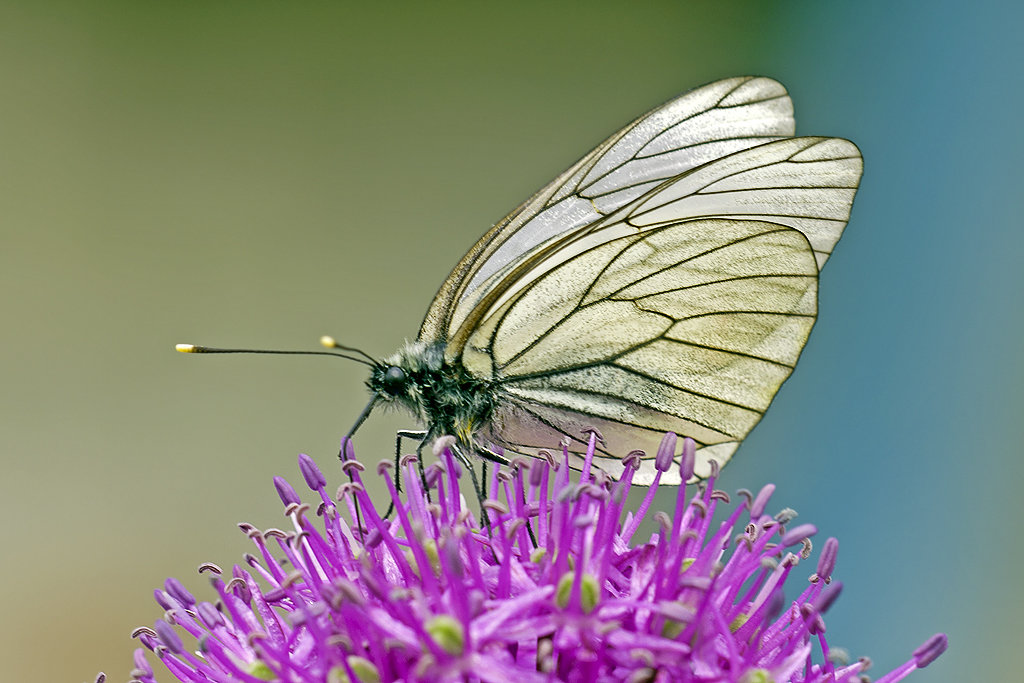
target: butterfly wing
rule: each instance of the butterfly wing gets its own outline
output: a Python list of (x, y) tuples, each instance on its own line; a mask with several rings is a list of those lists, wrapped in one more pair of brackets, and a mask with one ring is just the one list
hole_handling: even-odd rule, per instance
[[(845, 139), (792, 138), (791, 104), (780, 85), (767, 79), (731, 79), (693, 91), (638, 119), (593, 151), (487, 233), (463, 259), (438, 293), (421, 327), (420, 341), (446, 343), (447, 355), (475, 375), (493, 382), (500, 402), (492, 436), (511, 450), (528, 454), (567, 438), (578, 453), (581, 427), (597, 427), (607, 439), (599, 454), (602, 466), (615, 473), (625, 449), (643, 448), (652, 455), (662, 432), (672, 430), (699, 441), (697, 475), (705, 475), (711, 457), (723, 464), (759, 419), (798, 358), (816, 315), (817, 274), (844, 229), (863, 166), (857, 148)], [(653, 464), (646, 460), (634, 480), (651, 481)]]
[[(653, 457), (662, 434), (670, 430), (694, 438), (698, 444), (697, 476), (707, 476), (711, 457), (723, 465), (767, 408), (780, 385), (789, 376), (815, 319), (818, 268), (813, 251), (802, 232), (775, 223), (714, 218), (682, 221), (611, 240), (582, 253), (537, 278), (485, 318), (467, 343), (461, 360), (472, 373), (492, 380), (500, 400), (493, 437), (509, 450), (529, 455), (569, 438), (571, 451), (583, 450), (583, 427), (596, 427), (605, 439), (597, 455), (598, 465), (615, 475), (621, 470), (619, 458), (631, 449), (644, 449), (648, 454), (634, 480), (648, 484), (654, 476)], [(665, 481), (678, 481), (678, 471), (672, 470)]]
[(807, 237), (814, 250), (819, 269), (824, 265), (845, 227), (862, 172), (862, 158), (855, 144), (843, 139), (814, 137), (799, 137), (774, 142), (741, 151), (677, 176), (646, 197), (621, 210), (618, 216), (639, 229), (677, 220), (683, 217), (722, 216), (767, 220), (798, 229)]
[(501, 285), (497, 273), (552, 240), (591, 225), (674, 176), (731, 153), (795, 134), (792, 105), (783, 85), (764, 77), (740, 77), (714, 82), (689, 92), (636, 119), (584, 157), (488, 231), (461, 260), (436, 295), (422, 323), (419, 339), (426, 342), (449, 341), (453, 330), (464, 327), (477, 301), (484, 299), (487, 292)]

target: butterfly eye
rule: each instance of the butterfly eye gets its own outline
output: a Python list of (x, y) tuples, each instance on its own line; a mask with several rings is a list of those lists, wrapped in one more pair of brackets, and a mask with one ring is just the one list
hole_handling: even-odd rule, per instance
[(403, 392), (408, 380), (408, 376), (402, 368), (395, 366), (391, 366), (385, 372), (383, 378), (383, 388), (389, 395), (396, 396)]

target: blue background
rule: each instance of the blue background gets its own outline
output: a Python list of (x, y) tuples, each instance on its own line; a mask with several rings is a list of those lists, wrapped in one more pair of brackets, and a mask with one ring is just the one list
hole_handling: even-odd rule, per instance
[[(383, 356), (414, 334), (433, 292), (460, 255), (492, 222), (630, 118), (690, 87), (732, 75), (763, 74), (784, 82), (795, 101), (798, 133), (847, 137), (861, 146), (866, 170), (848, 229), (822, 276), (819, 320), (796, 372), (721, 479), (726, 490), (777, 483), (776, 499), (841, 542), (837, 576), (847, 588), (828, 616), (830, 642), (875, 659), (875, 676), (903, 662), (920, 642), (939, 630), (950, 633), (951, 651), (912, 681), (1014, 680), (1024, 635), (1019, 531), (1022, 421), (1022, 136), (1021, 11), (1014, 3), (759, 2), (443, 5), (237, 2), (185, 3), (0, 1), (0, 278), (3, 306), (0, 409), (0, 516), (6, 523), (0, 578), (5, 589), (0, 656), (8, 680), (89, 680), (100, 668), (122, 681), (130, 668), (130, 629), (160, 616), (150, 591), (171, 574), (208, 596), (194, 569), (203, 560), (230, 566), (249, 546), (232, 524), (282, 525), (271, 476), (298, 477), (294, 453), (305, 450), (327, 468), (342, 434), (365, 401), (361, 367), (328, 360), (182, 356), (170, 350), (175, 341), (286, 348), (311, 347), (324, 332)], [(377, 416), (360, 435), (359, 454), (371, 462), (388, 455), (400, 416)]]

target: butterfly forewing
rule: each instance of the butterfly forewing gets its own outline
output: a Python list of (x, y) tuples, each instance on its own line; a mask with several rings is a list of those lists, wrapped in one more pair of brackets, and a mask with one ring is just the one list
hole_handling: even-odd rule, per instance
[[(638, 118), (596, 148), (492, 228), (461, 260), (439, 291), (425, 317), (418, 337), (422, 341), (448, 341), (473, 309), (475, 302), (486, 298), (483, 291), (501, 285), (497, 273), (540, 246), (564, 234), (584, 228), (654, 188), (666, 180), (713, 159), (772, 140), (794, 135), (792, 104), (782, 85), (765, 77), (742, 77), (723, 80), (695, 89)], [(455, 308), (460, 301), (469, 303)]]

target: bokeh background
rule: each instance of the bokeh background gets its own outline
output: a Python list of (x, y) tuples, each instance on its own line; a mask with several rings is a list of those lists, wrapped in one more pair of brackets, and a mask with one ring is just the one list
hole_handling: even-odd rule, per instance
[[(766, 74), (787, 84), (796, 104), (798, 133), (847, 136), (863, 150), (867, 168), (848, 231), (822, 275), (820, 319), (797, 370), (721, 480), (727, 490), (776, 482), (776, 500), (841, 540), (838, 576), (847, 587), (828, 619), (830, 641), (876, 661), (875, 675), (901, 663), (933, 631), (948, 631), (952, 649), (913, 681), (1017, 680), (1024, 608), (1021, 586), (1022, 291), (1022, 64), (1018, 33), (1024, 14), (1017, 3), (753, 2), (548, 3), (14, 2), (0, 1), (0, 456), (1, 584), (0, 657), (4, 681), (89, 681), (101, 669), (115, 682), (129, 678), (132, 628), (160, 616), (150, 592), (171, 574), (208, 597), (194, 569), (203, 560), (230, 566), (250, 545), (233, 524), (282, 525), (271, 476), (298, 478), (295, 454), (304, 450), (331, 472), (338, 440), (365, 402), (363, 367), (330, 359), (189, 356), (173, 353), (174, 342), (312, 349), (324, 332), (383, 356), (414, 334), (434, 291), (456, 260), (490, 224), (627, 120), (686, 89), (727, 75)], [(389, 455), (400, 416), (378, 416), (359, 434), (359, 454), (370, 462)]]

